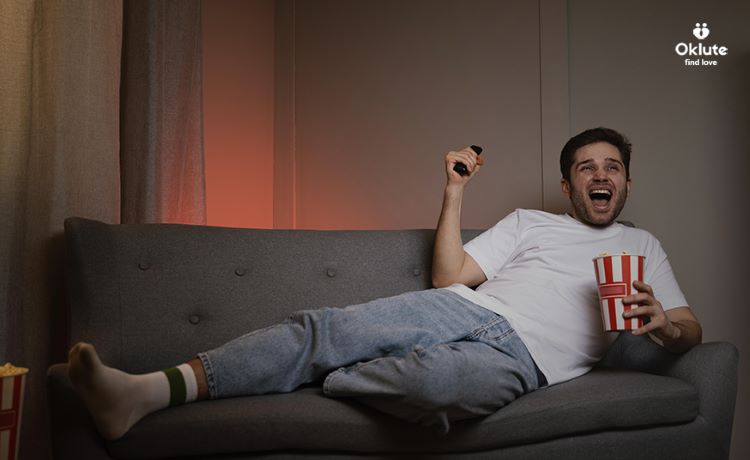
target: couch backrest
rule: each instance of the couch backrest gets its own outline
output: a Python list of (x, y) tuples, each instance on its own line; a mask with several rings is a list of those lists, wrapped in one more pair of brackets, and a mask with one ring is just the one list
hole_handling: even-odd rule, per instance
[[(70, 218), (64, 223), (67, 240), (71, 343), (82, 340), (94, 343), (105, 361), (131, 372), (144, 372), (173, 365), (240, 335), (281, 321), (293, 311), (327, 306), (340, 307), (431, 286), (430, 272), (434, 230), (319, 231), (242, 229), (170, 224), (113, 225), (80, 218)], [(475, 230), (463, 232), (464, 242), (480, 233)]]

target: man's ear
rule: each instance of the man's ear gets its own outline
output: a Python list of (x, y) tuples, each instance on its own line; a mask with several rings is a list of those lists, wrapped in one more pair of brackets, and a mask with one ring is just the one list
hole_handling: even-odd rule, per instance
[(563, 178), (560, 183), (562, 192), (569, 197), (571, 192), (571, 189), (569, 181)]
[(627, 193), (630, 194), (632, 183), (632, 181), (630, 177), (629, 176), (626, 182), (626, 185)]

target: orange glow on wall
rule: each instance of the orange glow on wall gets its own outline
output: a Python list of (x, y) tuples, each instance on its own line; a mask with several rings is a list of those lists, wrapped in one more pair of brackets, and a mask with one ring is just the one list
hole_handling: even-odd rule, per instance
[(203, 106), (207, 223), (216, 226), (273, 228), (273, 202), (274, 50), (274, 2), (270, 0), (246, 2), (214, 0), (202, 3), (203, 39)]

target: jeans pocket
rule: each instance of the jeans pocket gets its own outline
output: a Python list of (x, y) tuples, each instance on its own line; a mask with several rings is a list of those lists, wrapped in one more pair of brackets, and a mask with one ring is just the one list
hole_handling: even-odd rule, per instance
[(502, 316), (499, 315), (491, 321), (482, 325), (473, 331), (467, 338), (467, 340), (476, 341), (502, 342), (515, 335), (515, 331), (507, 320)]

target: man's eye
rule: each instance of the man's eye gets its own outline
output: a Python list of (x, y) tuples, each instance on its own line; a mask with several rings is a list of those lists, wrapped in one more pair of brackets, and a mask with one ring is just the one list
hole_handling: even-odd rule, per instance
[(619, 165), (610, 165), (609, 168), (610, 171), (620, 171), (620, 169)]

